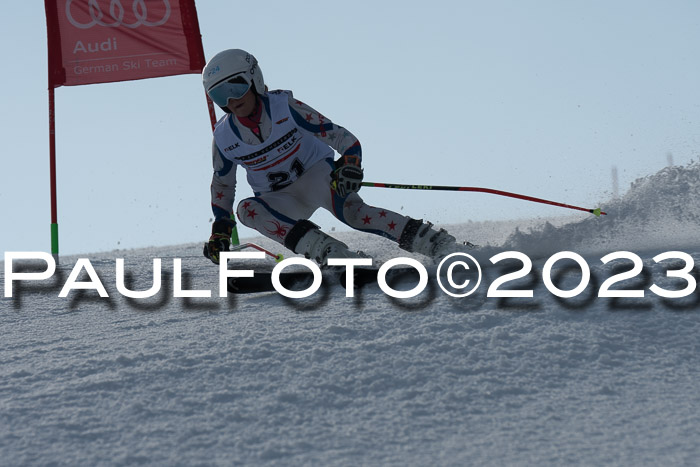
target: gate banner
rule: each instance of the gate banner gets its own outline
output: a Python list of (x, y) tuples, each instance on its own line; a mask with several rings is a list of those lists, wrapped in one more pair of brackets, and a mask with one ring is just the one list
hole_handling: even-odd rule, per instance
[(49, 88), (142, 79), (201, 72), (205, 62), (194, 0), (45, 0), (48, 37), (49, 75)]

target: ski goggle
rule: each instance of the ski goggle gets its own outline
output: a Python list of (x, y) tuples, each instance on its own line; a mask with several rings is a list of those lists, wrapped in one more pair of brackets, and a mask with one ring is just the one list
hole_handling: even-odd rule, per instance
[(215, 86), (208, 91), (208, 94), (212, 101), (221, 107), (226, 107), (229, 99), (240, 99), (247, 93), (251, 86), (251, 85), (243, 76), (236, 76)]

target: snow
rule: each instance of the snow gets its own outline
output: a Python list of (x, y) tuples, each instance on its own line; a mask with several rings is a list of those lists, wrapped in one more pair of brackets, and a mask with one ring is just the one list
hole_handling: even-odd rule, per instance
[[(670, 290), (684, 288), (684, 280), (665, 277), (665, 266), (652, 260), (659, 252), (681, 250), (700, 263), (700, 242), (695, 234), (700, 214), (699, 165), (669, 168), (636, 182), (624, 197), (603, 204), (609, 215), (494, 223), (469, 222), (449, 227), (459, 238), (525, 252), (533, 257), (535, 274), (508, 284), (509, 288), (534, 289), (534, 298), (486, 298), (487, 285), (504, 272), (492, 266), (477, 295), (455, 300), (434, 287), (412, 300), (390, 299), (375, 285), (348, 299), (339, 286), (297, 301), (274, 293), (218, 298), (218, 269), (201, 256), (201, 244), (86, 255), (111, 297), (101, 299), (95, 290), (72, 290), (67, 298), (57, 297), (78, 257), (63, 257), (53, 281), (16, 283), (13, 298), (0, 298), (0, 463), (7, 465), (436, 465), (694, 465), (700, 457), (699, 292), (682, 299), (663, 299), (648, 291), (651, 282)], [(543, 263), (554, 251), (571, 250), (583, 255), (592, 272), (591, 286), (580, 296), (563, 301), (543, 287)], [(614, 286), (646, 289), (644, 298), (599, 298), (594, 296), (604, 279), (631, 268), (631, 262), (602, 263), (599, 258), (618, 249), (634, 252), (644, 261), (643, 274)], [(129, 287), (143, 291), (153, 284), (152, 258), (163, 259), (163, 289), (152, 299), (126, 299), (115, 286), (115, 258), (125, 258)], [(346, 242), (382, 260), (405, 254), (376, 236), (339, 233)], [(174, 298), (172, 258), (182, 258), (184, 289), (211, 290), (211, 298)], [(580, 273), (572, 272), (556, 283), (566, 290), (578, 284)], [(265, 247), (280, 250), (272, 241), (254, 239)]]

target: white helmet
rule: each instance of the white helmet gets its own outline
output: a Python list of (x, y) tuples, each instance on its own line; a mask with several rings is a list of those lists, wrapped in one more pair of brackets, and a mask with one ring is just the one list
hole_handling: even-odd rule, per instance
[(252, 85), (256, 94), (262, 94), (266, 91), (263, 76), (256, 59), (252, 54), (240, 49), (229, 49), (218, 53), (207, 63), (202, 72), (203, 84), (206, 92), (213, 101), (222, 108), (226, 108), (229, 98), (237, 99), (243, 97)]

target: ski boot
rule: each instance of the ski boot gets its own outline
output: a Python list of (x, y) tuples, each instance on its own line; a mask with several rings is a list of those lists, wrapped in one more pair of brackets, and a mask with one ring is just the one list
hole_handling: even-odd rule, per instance
[(454, 252), (460, 251), (464, 249), (467, 244), (458, 244), (455, 238), (443, 229), (436, 230), (430, 222), (423, 222), (422, 220), (410, 219), (407, 223), (399, 239), (399, 247), (407, 251), (422, 254), (436, 261)]
[(364, 253), (351, 251), (346, 244), (328, 235), (320, 230), (319, 226), (308, 220), (299, 220), (290, 231), (285, 239), (285, 247), (298, 254), (304, 255), (307, 259), (311, 259), (317, 262), (322, 267), (327, 267), (328, 258), (369, 258)]

